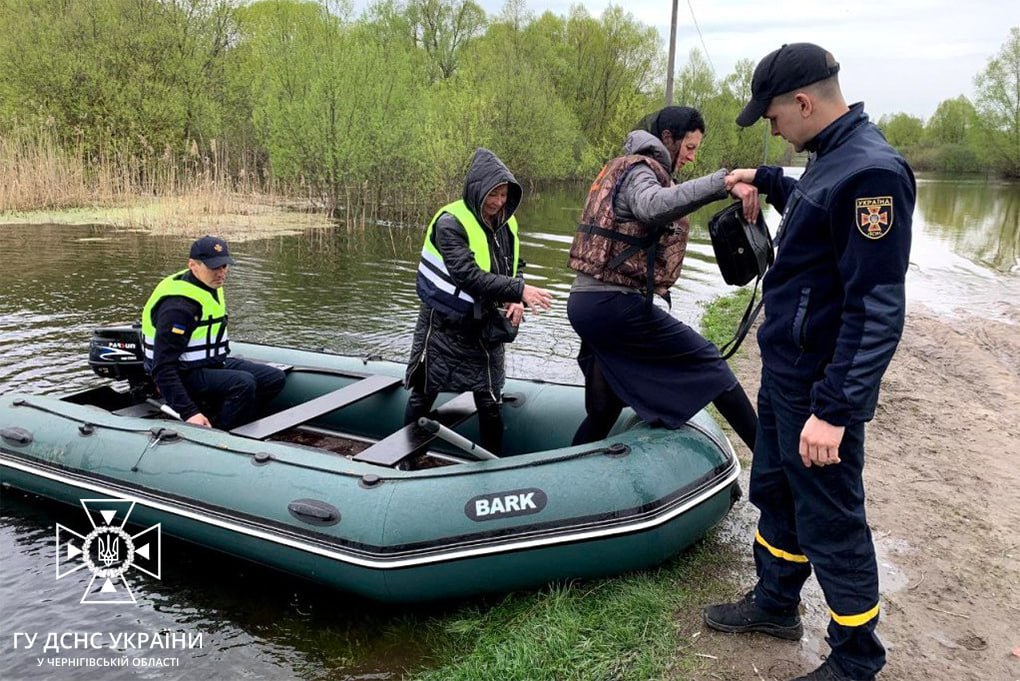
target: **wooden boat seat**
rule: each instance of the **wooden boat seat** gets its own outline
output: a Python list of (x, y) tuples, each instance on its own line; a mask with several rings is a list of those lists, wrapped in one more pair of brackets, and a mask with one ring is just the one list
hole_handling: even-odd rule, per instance
[(371, 375), (356, 382), (285, 410), (237, 427), (231, 430), (231, 434), (257, 439), (263, 439), (307, 422), (322, 415), (353, 404), (402, 382), (402, 378), (379, 375)]
[[(437, 437), (413, 424), (409, 424), (356, 455), (353, 460), (392, 467), (409, 457), (423, 450)], [(463, 422), (476, 413), (477, 409), (472, 392), (464, 392), (432, 411), (432, 418), (442, 424), (451, 428)]]

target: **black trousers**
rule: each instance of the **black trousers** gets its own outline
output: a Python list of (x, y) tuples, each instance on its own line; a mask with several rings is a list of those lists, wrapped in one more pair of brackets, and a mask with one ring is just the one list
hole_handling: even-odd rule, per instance
[(813, 567), (831, 614), (827, 638), (832, 650), (830, 658), (851, 678), (871, 678), (885, 665), (885, 649), (875, 633), (879, 607), (878, 573), (874, 546), (865, 514), (863, 475), (864, 459), (864, 423), (848, 424), (839, 448), (840, 464), (806, 468), (799, 457), (800, 433), (810, 413), (809, 385), (798, 389), (781, 386), (763, 370), (758, 402), (759, 427), (751, 470), (749, 499), (761, 512), (753, 547), (758, 580), (755, 590), (755, 602), (768, 611), (793, 613), (800, 600), (800, 592)]
[[(585, 402), (586, 416), (576, 432), (572, 441), (572, 445), (584, 444), (603, 439), (608, 435), (626, 405), (615, 393), (605, 377), (597, 360), (594, 360), (585, 383)], [(750, 450), (754, 452), (757, 420), (753, 407), (741, 385), (737, 383), (734, 387), (720, 394), (713, 402), (720, 413), (730, 424)]]
[(189, 395), (197, 403), (208, 405), (214, 412), (206, 415), (216, 428), (228, 430), (253, 420), (258, 412), (283, 389), (286, 376), (280, 369), (259, 363), (228, 357), (222, 368), (201, 368), (181, 372), (181, 380)]
[[(485, 449), (498, 456), (502, 455), (503, 424), (501, 413), (501, 403), (493, 398), (489, 391), (474, 391), (473, 395), (479, 418), (480, 445)], [(423, 393), (415, 390), (411, 393), (405, 412), (405, 424), (416, 423), (418, 418), (428, 416), (439, 393)]]

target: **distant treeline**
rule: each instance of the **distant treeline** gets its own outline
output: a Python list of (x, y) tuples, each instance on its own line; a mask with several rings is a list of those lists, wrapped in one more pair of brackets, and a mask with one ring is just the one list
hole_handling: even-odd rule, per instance
[[(328, 208), (387, 216), (387, 207), (421, 204), (426, 211), (459, 187), (472, 150), (489, 146), (525, 182), (589, 178), (619, 149), (626, 132), (644, 115), (662, 106), (665, 65), (661, 36), (617, 6), (594, 18), (578, 5), (567, 16), (527, 14), (523, 0), (510, 0), (496, 17), (469, 0), (381, 0), (355, 18), (348, 2), (269, 0), (240, 5), (222, 0), (0, 0), (0, 134), (20, 140), (38, 140), (82, 160), (85, 175), (111, 165), (128, 170), (104, 174), (132, 178), (147, 191), (161, 191), (149, 176), (182, 178), (166, 166), (216, 179), (312, 197)], [(781, 140), (767, 140), (763, 126), (741, 131), (732, 123), (748, 93), (753, 62), (740, 62), (733, 73), (719, 81), (701, 54), (694, 52), (676, 75), (675, 101), (702, 109), (709, 130), (694, 172), (760, 163), (767, 148), (773, 160), (787, 153)]]
[[(5, 165), (47, 165), (87, 190), (93, 174), (135, 190), (158, 193), (195, 180), (312, 198), (327, 210), (386, 217), (420, 205), (423, 213), (458, 186), (473, 148), (489, 146), (526, 182), (590, 178), (619, 148), (624, 135), (644, 115), (662, 106), (665, 62), (661, 37), (617, 5), (596, 18), (577, 5), (565, 16), (527, 13), (523, 0), (509, 0), (498, 15), (490, 16), (472, 0), (379, 0), (357, 17), (347, 1), (264, 0), (243, 4), (228, 0), (0, 0), (0, 151)], [(926, 125), (902, 113), (883, 122), (889, 137), (923, 167), (976, 170), (991, 167), (1016, 175), (1020, 153), (1008, 138), (1010, 122), (996, 117), (995, 75), (991, 74), (976, 107), (950, 99)], [(701, 53), (694, 50), (676, 74), (675, 102), (699, 107), (709, 130), (694, 172), (788, 160), (788, 145), (767, 135), (764, 123), (742, 131), (732, 122), (749, 93), (753, 62), (745, 59), (720, 80)], [(31, 177), (24, 167), (11, 176), (23, 185), (53, 186), (48, 177)]]
[(997, 55), (989, 60), (985, 69), (975, 76), (976, 96), (974, 103), (963, 96), (942, 101), (928, 121), (903, 113), (884, 116), (878, 122), (890, 143), (897, 147), (911, 163), (915, 170), (932, 170), (961, 173), (977, 172), (1013, 178), (1020, 177), (1020, 28), (1012, 27), (1008, 39)]

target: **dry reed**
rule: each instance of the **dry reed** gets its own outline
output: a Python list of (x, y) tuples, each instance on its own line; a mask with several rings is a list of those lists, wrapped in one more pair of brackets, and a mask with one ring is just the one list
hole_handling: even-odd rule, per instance
[(169, 234), (187, 234), (204, 229), (233, 234), (259, 234), (327, 226), (334, 220), (355, 231), (374, 225), (395, 226), (420, 225), (432, 206), (438, 205), (436, 188), (408, 190), (384, 181), (373, 187), (363, 181), (336, 189), (332, 197), (302, 181), (281, 187), (266, 169), (249, 160), (255, 156), (249, 151), (231, 156), (223, 144), (210, 139), (204, 152), (192, 141), (183, 157), (166, 148), (158, 152), (141, 139), (141, 153), (87, 152), (80, 141), (63, 144), (46, 128), (34, 131), (0, 134), (0, 222), (64, 221), (59, 214), (75, 208), (76, 221), (93, 221)]

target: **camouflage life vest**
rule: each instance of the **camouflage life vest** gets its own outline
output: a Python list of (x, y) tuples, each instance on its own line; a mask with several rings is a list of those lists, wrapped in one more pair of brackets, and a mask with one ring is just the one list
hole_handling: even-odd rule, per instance
[(616, 193), (625, 176), (635, 165), (642, 163), (651, 168), (662, 187), (672, 186), (673, 182), (667, 170), (655, 160), (642, 155), (629, 155), (613, 159), (605, 165), (591, 186), (570, 251), (568, 266), (578, 272), (582, 272), (607, 283), (631, 287), (643, 291), (650, 300), (653, 292), (668, 300), (669, 289), (679, 278), (688, 243), (689, 223), (685, 217), (667, 226), (653, 227), (635, 220), (623, 221), (616, 216), (613, 205)]

